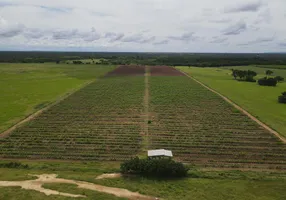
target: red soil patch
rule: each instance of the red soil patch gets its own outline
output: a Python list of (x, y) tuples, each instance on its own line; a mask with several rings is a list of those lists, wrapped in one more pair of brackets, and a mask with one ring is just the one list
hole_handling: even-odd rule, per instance
[(150, 70), (151, 76), (184, 76), (186, 75), (176, 69), (171, 67), (165, 66), (153, 66), (149, 68), (151, 69)]
[(114, 70), (110, 72), (106, 75), (107, 77), (114, 76), (144, 76), (145, 74), (145, 66), (128, 65), (126, 66), (120, 66)]

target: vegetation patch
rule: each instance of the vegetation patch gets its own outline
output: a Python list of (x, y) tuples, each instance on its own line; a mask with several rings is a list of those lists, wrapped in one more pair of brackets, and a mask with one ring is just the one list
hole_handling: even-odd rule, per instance
[(151, 158), (140, 159), (136, 157), (130, 160), (126, 161), (121, 164), (121, 173), (126, 174), (138, 174), (144, 176), (150, 177), (171, 178), (186, 177), (188, 173), (189, 169), (190, 168), (186, 166), (179, 162), (174, 161), (170, 158), (165, 158), (149, 159)]
[(19, 162), (9, 162), (5, 163), (0, 163), (0, 168), (12, 168), (25, 169), (29, 168), (29, 165), (27, 164), (23, 164)]
[(255, 82), (257, 81), (253, 78), (258, 75), (257, 74), (255, 71), (247, 70), (242, 70), (232, 69), (232, 76), (237, 80), (237, 78), (239, 78), (238, 80), (241, 81), (251, 82)]
[(265, 77), (263, 78), (258, 80), (258, 84), (262, 86), (274, 86), (274, 88), (277, 84), (277, 80), (274, 78), (269, 78)]
[(283, 103), (286, 104), (286, 92), (283, 92), (281, 96), (278, 97), (278, 101), (279, 103)]

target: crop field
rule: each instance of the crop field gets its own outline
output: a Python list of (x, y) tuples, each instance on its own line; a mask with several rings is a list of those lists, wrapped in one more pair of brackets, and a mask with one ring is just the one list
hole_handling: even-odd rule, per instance
[(150, 146), (153, 148), (166, 148), (172, 150), (175, 156), (188, 163), (192, 163), (209, 167), (242, 167), (281, 168), (286, 169), (286, 145), (282, 144), (279, 140), (265, 130), (247, 117), (239, 112), (218, 96), (206, 89), (187, 77), (151, 77), (150, 86), (150, 109), (152, 123), (149, 127)]
[(151, 76), (186, 76), (181, 72), (179, 71), (174, 68), (169, 67), (165, 66), (153, 66), (150, 68), (150, 72)]
[[(286, 104), (278, 104), (277, 98), (282, 92), (286, 91), (286, 82), (278, 83), (276, 87), (264, 87), (260, 86), (256, 83), (252, 83), (240, 81), (235, 81), (231, 75), (231, 69), (252, 70), (258, 73), (256, 80), (261, 77), (265, 76), (265, 70), (271, 70), (274, 72), (273, 76), (281, 76), (286, 78), (286, 70), (280, 69), (275, 69), (268, 66), (268, 68), (264, 68), (251, 66), (241, 66), (237, 67), (226, 67), (214, 68), (182, 67), (177, 67), (203, 83), (227, 97), (240, 106), (245, 109), (254, 116), (278, 132), (283, 136), (286, 137)], [(284, 66), (280, 66), (281, 68)]]
[(124, 160), (137, 153), (140, 149), (140, 138), (143, 106), (144, 82), (143, 77), (130, 77), (128, 78), (108, 78), (102, 79), (87, 86), (45, 112), (23, 127), (16, 130), (8, 137), (0, 139), (0, 157), (41, 159), (39, 158), (58, 159), (87, 160)]
[(107, 77), (112, 76), (144, 76), (145, 72), (145, 66), (135, 66), (129, 65), (131, 66), (120, 66), (114, 70), (110, 72), (106, 75)]
[(96, 67), (91, 65), (71, 65), (50, 63), (46, 64), (9, 64), (1, 63), (0, 68), (0, 133), (2, 132), (22, 119), (42, 108), (45, 107), (59, 98), (77, 89), (103, 75), (114, 68), (114, 66), (103, 66), (97, 65)]
[(172, 150), (175, 158), (183, 162), (206, 167), (255, 168), (286, 169), (286, 146), (274, 136), (234, 108), (218, 96), (200, 85), (179, 71), (169, 67), (120, 66), (96, 82), (90, 84), (49, 109), (26, 125), (17, 129), (5, 138), (0, 138), (0, 157), (5, 158), (58, 159), (87, 160), (104, 160), (119, 161), (128, 159), (132, 156), (142, 155), (142, 150), (162, 148)]

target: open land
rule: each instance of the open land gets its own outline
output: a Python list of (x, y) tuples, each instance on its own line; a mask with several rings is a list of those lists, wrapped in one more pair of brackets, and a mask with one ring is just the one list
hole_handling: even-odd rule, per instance
[[(286, 144), (225, 101), (219, 96), (203, 87), (189, 77), (174, 68), (165, 66), (121, 66), (112, 71), (107, 69), (98, 71), (88, 72), (88, 76), (101, 77), (73, 93), (58, 103), (45, 110), (29, 122), (18, 127), (5, 137), (0, 138), (0, 156), (5, 164), (16, 159), (30, 166), (26, 169), (12, 169), (2, 168), (0, 163), (0, 181), (20, 181), (34, 179), (27, 174), (57, 174), (59, 178), (84, 181), (110, 187), (121, 188), (144, 195), (166, 199), (234, 199), (285, 199)], [(146, 147), (150, 149), (161, 148), (172, 150), (175, 160), (181, 161), (193, 167), (189, 174), (189, 178), (176, 180), (155, 180), (138, 177), (118, 177), (114, 179), (103, 179), (97, 180), (96, 176), (106, 173), (118, 173), (119, 162), (135, 156), (146, 154)], [(123, 199), (114, 195), (78, 188), (74, 184), (50, 183), (42, 187), (62, 192), (82, 195), (89, 199)], [(24, 198), (37, 199), (51, 199), (44, 194), (34, 191), (21, 190), (13, 187), (0, 187), (0, 199), (12, 199), (20, 196)], [(73, 197), (52, 196), (53, 199), (69, 199)], [(69, 161), (62, 162), (58, 160), (73, 160), (73, 164)], [(242, 171), (231, 171), (236, 168)]]

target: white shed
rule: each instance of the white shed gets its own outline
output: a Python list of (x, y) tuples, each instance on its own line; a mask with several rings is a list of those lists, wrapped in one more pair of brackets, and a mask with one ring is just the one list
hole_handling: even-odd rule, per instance
[(167, 150), (163, 149), (159, 149), (157, 150), (148, 150), (148, 157), (173, 157), (172, 151)]

